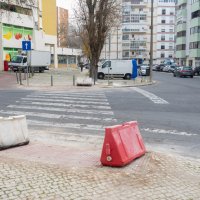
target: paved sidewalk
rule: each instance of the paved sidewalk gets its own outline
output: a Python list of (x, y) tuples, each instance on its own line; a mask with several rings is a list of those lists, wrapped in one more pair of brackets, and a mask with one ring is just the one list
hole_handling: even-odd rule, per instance
[[(35, 73), (34, 76), (28, 79), (29, 84), (27, 87), (27, 80), (22, 80), (23, 85), (22, 86), (18, 85), (19, 88), (28, 89), (52, 90), (59, 89), (59, 90), (66, 89), (72, 89), (83, 88), (83, 86), (76, 86), (76, 82), (78, 78), (82, 78), (83, 79), (88, 77), (88, 71), (89, 70), (85, 69), (81, 73), (80, 69), (74, 68), (60, 68), (58, 69), (52, 69), (48, 70), (43, 73)], [(134, 80), (113, 79), (107, 80), (98, 80), (95, 85), (92, 86), (92, 88), (98, 88), (113, 87), (134, 86), (151, 84), (149, 81), (149, 77), (138, 77)], [(24, 78), (24, 75), (21, 76)]]
[(0, 199), (17, 199), (22, 200), (51, 199), (53, 200), (68, 199), (72, 200), (77, 199), (94, 200), (98, 199), (135, 200), (141, 199), (150, 200), (200, 200), (200, 161), (171, 155), (167, 155), (150, 151), (144, 156), (140, 158), (128, 165), (122, 168), (103, 167), (100, 163), (99, 159), (101, 154), (102, 138), (95, 137), (83, 139), (81, 142), (69, 140), (58, 145), (52, 142), (33, 141), (33, 136), (32, 141), (29, 145), (11, 149), (0, 152), (0, 180)]
[(11, 89), (16, 88), (17, 84), (16, 78), (16, 74), (12, 72), (2, 72), (1, 70), (0, 75), (0, 90), (5, 89)]

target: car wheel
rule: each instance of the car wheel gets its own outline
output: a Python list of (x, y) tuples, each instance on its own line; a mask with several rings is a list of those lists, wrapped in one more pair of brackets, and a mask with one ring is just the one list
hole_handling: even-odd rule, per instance
[(193, 78), (193, 75), (191, 75), (190, 78)]
[(126, 74), (124, 78), (127, 80), (130, 80), (131, 78), (131, 74)]
[(98, 73), (98, 79), (104, 79), (104, 76), (106, 76), (102, 73)]
[(174, 77), (177, 77), (175, 76), (177, 75), (173, 74)]

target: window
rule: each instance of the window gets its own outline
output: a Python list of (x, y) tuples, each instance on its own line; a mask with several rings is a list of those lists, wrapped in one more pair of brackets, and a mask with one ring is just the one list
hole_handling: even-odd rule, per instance
[(161, 45), (161, 49), (165, 49), (165, 45)]
[(172, 35), (170, 35), (169, 38), (170, 41), (173, 41), (174, 40), (174, 36)]
[(129, 51), (123, 51), (123, 57), (129, 57)]
[(169, 29), (169, 32), (174, 32), (174, 30), (173, 29)]
[(172, 54), (169, 54), (168, 57), (171, 58), (173, 57)]
[(67, 56), (65, 55), (58, 55), (58, 63), (61, 64), (67, 64)]
[(167, 22), (165, 20), (161, 20), (161, 23), (164, 24)]
[(165, 35), (161, 35), (161, 41), (164, 41), (165, 39)]
[(200, 41), (196, 41), (198, 42), (190, 42), (190, 47), (189, 45), (190, 49), (200, 49)]
[(161, 29), (161, 32), (165, 32), (165, 29)]
[(172, 12), (170, 12), (170, 15), (174, 15), (174, 13)]
[(181, 32), (177, 32), (177, 38), (180, 37), (185, 37), (186, 35), (186, 31), (179, 31)]
[(170, 24), (173, 24), (174, 22), (174, 20), (170, 20)]
[(176, 48), (177, 51), (184, 50), (186, 49), (186, 45), (184, 44), (179, 44), (181, 45), (177, 45)]
[(166, 14), (166, 10), (164, 9), (162, 9), (162, 15), (165, 15)]
[(196, 11), (191, 14), (191, 18), (193, 19), (199, 17), (200, 17), (200, 10), (198, 10)]
[(165, 54), (163, 53), (161, 53), (160, 57), (163, 58), (165, 57)]
[(106, 61), (102, 66), (102, 68), (111, 67), (111, 61)]
[(200, 33), (200, 26), (196, 26), (194, 27), (193, 27), (190, 29), (190, 33), (191, 35), (196, 33)]
[(171, 44), (169, 47), (170, 50), (173, 50), (173, 46)]
[(127, 35), (123, 35), (122, 40), (129, 40), (129, 35), (125, 34)]

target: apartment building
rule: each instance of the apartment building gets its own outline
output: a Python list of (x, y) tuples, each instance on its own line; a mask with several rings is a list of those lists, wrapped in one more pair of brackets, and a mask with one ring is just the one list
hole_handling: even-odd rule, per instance
[(57, 33), (58, 43), (57, 41), (58, 47), (67, 47), (67, 43), (68, 29), (68, 10), (63, 8), (57, 7)]
[[(175, 0), (156, 0), (158, 1), (154, 1), (154, 63), (160, 64), (161, 63), (165, 60), (170, 59), (170, 60), (174, 60), (175, 56)], [(150, 1), (149, 4), (147, 5), (150, 5)]]
[[(120, 49), (120, 53), (117, 53), (122, 56), (117, 58), (121, 59), (137, 59), (139, 64), (140, 63), (144, 62), (148, 63), (150, 58), (150, 37), (151, 9), (151, 0), (122, 0), (122, 20), (120, 32), (121, 38), (118, 38), (118, 52)], [(174, 59), (175, 45), (175, 0), (154, 0), (153, 23), (154, 21), (153, 30), (153, 54), (154, 62), (159, 64), (163, 61), (167, 59)], [(116, 34), (115, 30), (115, 34), (111, 34), (113, 38), (111, 40), (111, 52), (110, 59), (116, 59), (116, 53), (115, 51), (116, 47), (113, 43)], [(109, 42), (107, 39), (103, 52), (106, 55), (108, 55)], [(122, 47), (119, 47), (121, 43)]]
[(177, 3), (177, 10), (176, 23), (177, 27), (176, 32), (176, 56), (177, 62), (181, 65), (187, 65), (195, 67), (196, 66), (200, 66), (200, 1), (198, 0), (178, 0)]
[[(57, 69), (59, 60), (67, 66), (69, 64), (76, 64), (77, 56), (81, 54), (81, 51), (76, 49), (63, 48), (59, 48), (57, 44), (57, 13), (56, 0), (8, 0), (10, 1), (0, 0), (0, 31), (1, 35), (0, 40), (0, 70), (3, 70), (3, 63), (5, 60), (10, 61), (11, 57), (18, 54), (22, 52), (22, 41), (27, 40), (31, 41), (32, 49), (37, 50), (51, 51), (52, 55), (52, 64)], [(64, 58), (62, 57), (64, 54)]]
[(124, 0), (122, 6), (123, 4), (122, 11), (123, 15), (122, 16), (122, 58), (125, 59), (130, 59), (134, 58), (139, 60), (143, 60), (148, 58), (149, 51), (147, 48), (148, 33), (149, 29), (148, 18), (148, 11), (149, 13), (147, 2), (146, 0)]

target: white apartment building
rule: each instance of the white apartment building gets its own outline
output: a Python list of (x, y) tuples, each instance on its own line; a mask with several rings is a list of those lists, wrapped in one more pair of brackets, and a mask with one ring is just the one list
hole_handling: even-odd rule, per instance
[(157, 0), (154, 4), (154, 33), (155, 35), (154, 40), (155, 38), (154, 45), (155, 45), (154, 49), (155, 51), (154, 58), (157, 64), (158, 64), (167, 59), (174, 59), (175, 57), (175, 0)]
[[(122, 13), (121, 34), (122, 38), (118, 38), (118, 55), (122, 56), (117, 58), (121, 59), (137, 59), (139, 63), (144, 61), (148, 64), (150, 57), (150, 38), (151, 6), (151, 0), (122, 0)], [(175, 0), (154, 0), (154, 6), (153, 19), (154, 23), (153, 28), (154, 28), (153, 35), (153, 56), (154, 60), (153, 63), (160, 63), (166, 59), (174, 59), (175, 39)], [(111, 50), (110, 59), (116, 59), (116, 47), (112, 42), (114, 39), (111, 33)], [(109, 51), (108, 40), (106, 43), (107, 49), (104, 45), (104, 49), (102, 55), (108, 55)], [(120, 49), (120, 44), (122, 45)]]

